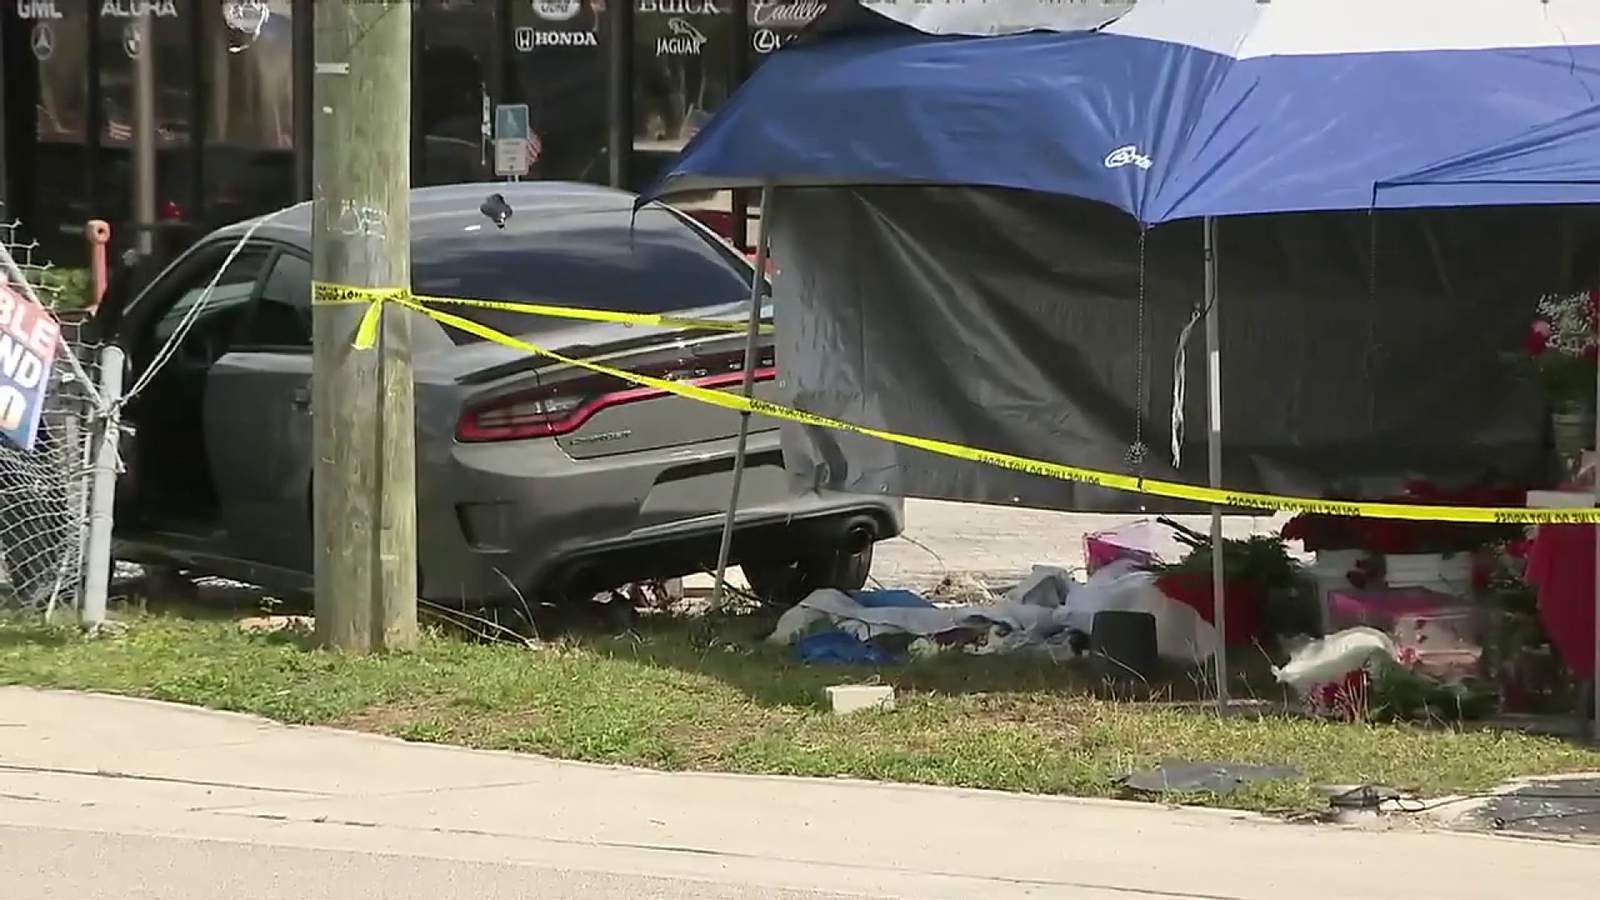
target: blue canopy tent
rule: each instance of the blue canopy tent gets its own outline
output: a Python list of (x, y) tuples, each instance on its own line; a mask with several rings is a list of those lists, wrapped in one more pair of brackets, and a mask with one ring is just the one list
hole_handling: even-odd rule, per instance
[[(1219, 217), (1315, 211), (1588, 202), (1597, 189), (1567, 191), (1527, 173), (1570, 175), (1584, 165), (1583, 142), (1598, 143), (1593, 108), (1600, 93), (1600, 4), (1581, 0), (1146, 0), (1089, 28), (1054, 30), (1047, 4), (990, 0), (993, 15), (1009, 14), (1003, 29), (991, 28), (977, 13), (963, 12), (945, 24), (924, 4), (876, 0), (877, 25), (816, 36), (773, 56), (694, 139), (646, 196), (712, 189), (850, 186), (982, 186), (1082, 198), (1120, 209), (1144, 226), (1203, 219), (1210, 401), (1210, 469), (1213, 486), (1220, 484), (1220, 355), (1217, 351), (1215, 220)], [(1223, 627), (1221, 552), (1216, 553), (1217, 626)], [(1220, 549), (1220, 519), (1214, 510), (1213, 537)]]
[[(1095, 31), (1026, 33), (983, 38), (931, 35), (902, 28), (829, 36), (775, 54), (700, 132), (649, 193), (656, 195), (707, 188), (860, 184), (978, 184), (1070, 195), (1111, 204), (1147, 224), (1210, 216), (1401, 206), (1458, 205), (1458, 192), (1426, 190), (1427, 181), (1375, 198), (1376, 187), (1468, 152), (1491, 147), (1592, 107), (1600, 93), (1600, 6), (1583, 0), (1282, 0), (1144, 0), (1119, 19)], [(1478, 204), (1524, 203), (1529, 193), (1512, 186), (1476, 195)], [(1483, 158), (1479, 183), (1498, 171), (1493, 158)], [(1571, 122), (1577, 136), (1587, 121)]]
[(1508, 202), (1503, 198), (1514, 197), (1518, 203), (1600, 204), (1600, 103), (1485, 147), (1477, 148), (1377, 184), (1376, 202), (1382, 206), (1445, 205), (1481, 205)]

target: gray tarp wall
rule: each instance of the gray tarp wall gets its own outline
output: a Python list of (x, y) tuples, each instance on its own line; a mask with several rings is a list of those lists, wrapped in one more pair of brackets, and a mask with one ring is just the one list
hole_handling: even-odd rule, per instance
[[(1512, 365), (1541, 294), (1593, 285), (1600, 258), (1600, 211), (1539, 207), (1276, 215), (1219, 221), (1225, 487), (1319, 496), (1379, 496), (1396, 492), (1410, 476), (1450, 483), (1539, 477), (1548, 467), (1546, 421), (1538, 389)], [(801, 408), (865, 425), (1092, 468), (1127, 472), (1138, 384), (1140, 228), (1119, 211), (1071, 198), (977, 188), (883, 187), (779, 190), (772, 229), (779, 364), (786, 399)], [(1183, 509), (1179, 504), (1014, 473), (838, 432), (786, 425), (785, 465), (811, 482), (845, 490), (1083, 510)], [(1204, 329), (1196, 327), (1188, 358), (1187, 440), (1182, 471), (1173, 471), (1169, 447), (1173, 354), (1178, 334), (1202, 295), (1201, 223), (1180, 221), (1145, 233), (1144, 359), (1146, 475), (1206, 483)]]

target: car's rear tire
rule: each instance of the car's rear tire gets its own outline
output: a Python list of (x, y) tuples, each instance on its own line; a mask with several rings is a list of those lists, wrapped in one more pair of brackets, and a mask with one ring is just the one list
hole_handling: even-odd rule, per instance
[(741, 566), (753, 593), (766, 603), (786, 607), (796, 604), (814, 590), (828, 588), (846, 591), (860, 590), (868, 582), (874, 549), (870, 545), (856, 553), (840, 548), (798, 560), (747, 562)]

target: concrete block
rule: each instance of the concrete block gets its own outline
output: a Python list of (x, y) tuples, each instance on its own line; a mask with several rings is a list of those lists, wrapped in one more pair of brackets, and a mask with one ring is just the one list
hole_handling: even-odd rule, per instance
[(895, 709), (895, 699), (893, 687), (885, 685), (870, 686), (860, 685), (841, 685), (826, 688), (826, 693), (834, 713), (842, 715), (868, 709), (891, 710)]

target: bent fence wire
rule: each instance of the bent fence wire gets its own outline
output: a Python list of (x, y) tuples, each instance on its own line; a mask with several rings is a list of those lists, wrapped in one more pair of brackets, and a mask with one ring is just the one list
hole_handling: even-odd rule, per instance
[[(0, 281), (10, 281), (20, 274), (39, 301), (55, 313), (62, 326), (62, 341), (50, 373), (46, 398), (34, 447), (27, 452), (0, 439), (0, 609), (20, 609), (47, 613), (79, 607), (87, 541), (91, 450), (95, 424), (94, 387), (84, 382), (95, 375), (95, 354), (81, 342), (81, 315), (75, 312), (84, 298), (73, 295), (72, 281), (40, 256), (37, 242), (27, 239), (21, 223), (9, 219), (0, 205)], [(65, 355), (73, 354), (80, 364), (74, 367)]]

